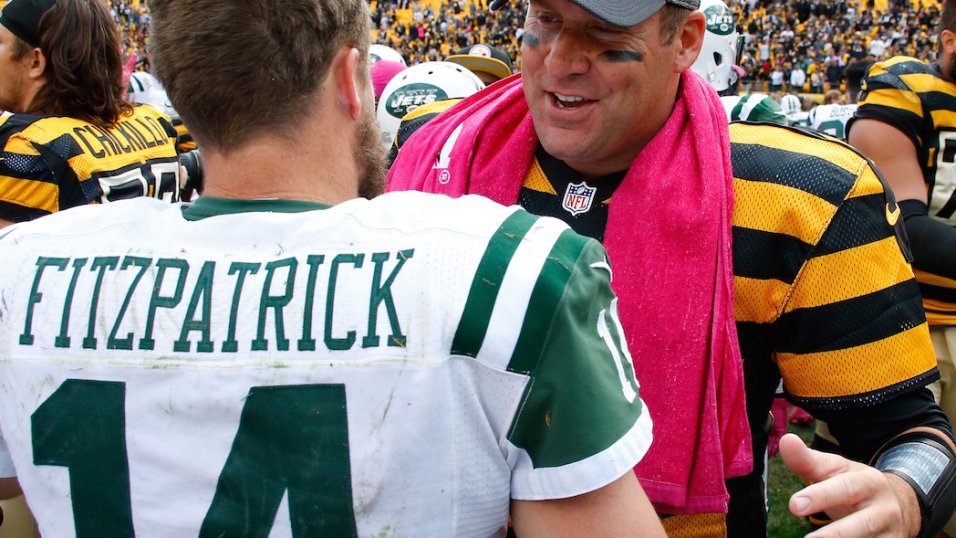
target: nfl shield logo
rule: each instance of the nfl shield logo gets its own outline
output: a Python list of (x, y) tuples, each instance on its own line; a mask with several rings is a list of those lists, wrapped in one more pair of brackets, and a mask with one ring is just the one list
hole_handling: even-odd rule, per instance
[(562, 204), (563, 208), (573, 215), (586, 212), (590, 210), (597, 187), (591, 187), (582, 181), (581, 183), (573, 184), (569, 184), (566, 190)]

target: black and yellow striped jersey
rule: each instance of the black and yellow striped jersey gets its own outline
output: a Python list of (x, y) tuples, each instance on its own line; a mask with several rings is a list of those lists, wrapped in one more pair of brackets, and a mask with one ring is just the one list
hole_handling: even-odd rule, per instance
[(48, 116), (4, 113), (0, 117), (0, 143), (3, 149), (0, 158), (0, 218), (16, 222), (31, 220), (47, 214), (80, 205), (107, 202), (139, 196), (148, 196), (170, 201), (178, 200), (180, 170), (176, 144), (177, 134), (168, 117), (148, 105), (137, 105), (130, 114), (125, 115), (112, 127), (105, 129), (82, 120), (59, 116)]
[[(906, 135), (915, 145), (927, 187), (929, 216), (952, 226), (956, 226), (956, 85), (944, 79), (938, 67), (909, 57), (895, 57), (871, 67), (865, 80), (856, 118), (876, 119), (892, 125)], [(931, 325), (956, 325), (956, 280), (917, 268), (916, 276), (920, 284), (928, 320)]]
[[(936, 375), (934, 354), (927, 336), (928, 331), (901, 221), (892, 217), (897, 205), (881, 177), (864, 157), (847, 145), (824, 135), (765, 125), (731, 124), (731, 147), (735, 192), (733, 239), (735, 286), (735, 313), (745, 362), (773, 363), (780, 370), (788, 397), (814, 415), (868, 406), (925, 383), (926, 377)], [(751, 384), (747, 379), (749, 405)], [(769, 385), (760, 392), (773, 392)]]

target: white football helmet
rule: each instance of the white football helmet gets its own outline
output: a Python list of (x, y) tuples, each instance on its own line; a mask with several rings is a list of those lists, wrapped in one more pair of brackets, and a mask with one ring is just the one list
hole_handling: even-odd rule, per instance
[(385, 60), (397, 62), (403, 65), (407, 65), (403, 56), (396, 50), (387, 46), (379, 44), (372, 44), (369, 48), (370, 64), (373, 64), (381, 60)]
[(152, 106), (170, 117), (178, 115), (170, 102), (166, 92), (162, 85), (156, 77), (147, 72), (139, 71), (131, 73), (128, 90), (128, 99), (131, 103), (138, 104), (147, 104)]
[(401, 72), (391, 79), (384, 89), (378, 103), (377, 116), (381, 131), (382, 143), (388, 151), (398, 131), (402, 118), (409, 112), (420, 106), (442, 100), (466, 97), (484, 88), (485, 84), (471, 71), (460, 65), (449, 62), (440, 61), (416, 64)]
[(736, 76), (732, 68), (736, 60), (739, 35), (732, 11), (722, 0), (701, 0), (698, 10), (704, 13), (706, 22), (702, 49), (692, 68), (719, 92), (729, 88)]

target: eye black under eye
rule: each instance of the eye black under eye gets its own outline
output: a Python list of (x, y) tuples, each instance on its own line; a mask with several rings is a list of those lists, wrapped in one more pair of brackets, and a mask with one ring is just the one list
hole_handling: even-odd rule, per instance
[(612, 62), (639, 62), (643, 61), (644, 55), (636, 51), (618, 50), (610, 50), (602, 52), (603, 57)]

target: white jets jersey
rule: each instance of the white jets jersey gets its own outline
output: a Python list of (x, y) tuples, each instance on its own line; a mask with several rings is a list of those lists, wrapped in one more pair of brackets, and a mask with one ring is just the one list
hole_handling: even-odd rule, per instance
[(0, 449), (4, 444), (44, 537), (315, 536), (493, 536), (504, 532), (511, 498), (532, 500), (569, 497), (599, 488), (624, 474), (641, 458), (651, 441), (650, 418), (642, 404), (609, 284), (612, 275), (601, 244), (574, 234), (562, 223), (470, 196), (457, 200), (414, 192), (402, 192), (317, 210), (314, 204), (286, 201), (231, 201), (204, 197), (191, 206), (141, 199), (63, 212), (0, 232), (0, 392)]
[(844, 105), (834, 104), (818, 105), (809, 111), (809, 127), (814, 130), (825, 133), (834, 137), (845, 140), (846, 138), (846, 127), (848, 122), (853, 116), (858, 106), (857, 104), (848, 104)]

